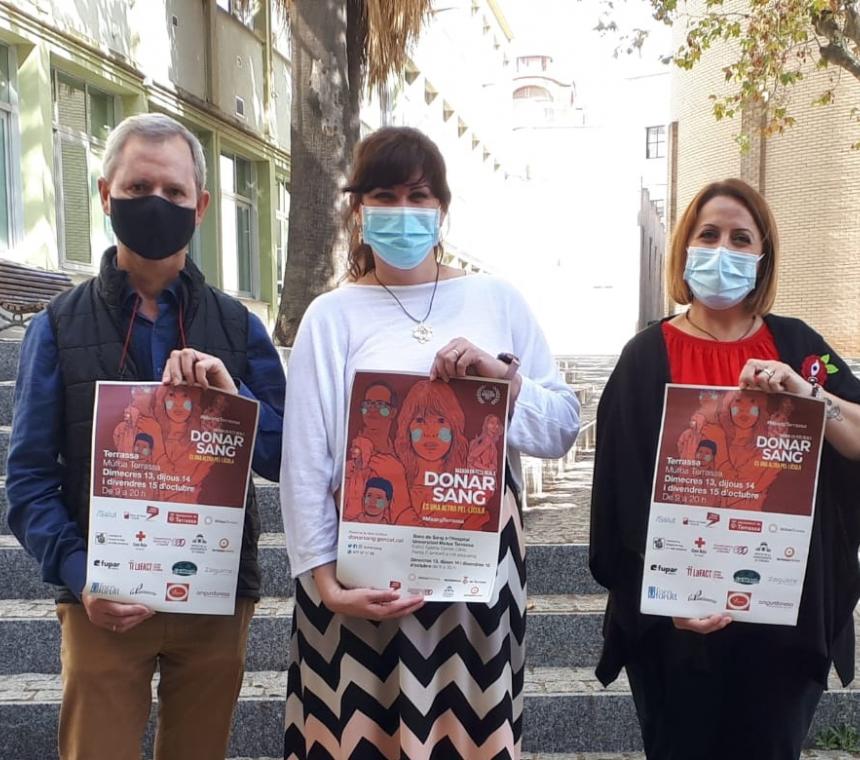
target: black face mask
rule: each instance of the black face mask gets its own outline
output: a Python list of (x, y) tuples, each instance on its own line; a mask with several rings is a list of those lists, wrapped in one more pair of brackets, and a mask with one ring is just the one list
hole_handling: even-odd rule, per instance
[(166, 258), (180, 251), (187, 246), (193, 235), (196, 225), (196, 209), (179, 206), (158, 196), (152, 195), (136, 198), (124, 199), (110, 198), (111, 218), (112, 227), (118, 239), (133, 252), (147, 259), (158, 260)]

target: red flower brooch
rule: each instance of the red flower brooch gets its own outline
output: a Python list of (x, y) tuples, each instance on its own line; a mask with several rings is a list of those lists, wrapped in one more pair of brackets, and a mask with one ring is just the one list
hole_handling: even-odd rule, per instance
[(816, 355), (811, 355), (805, 358), (801, 367), (801, 374), (808, 381), (823, 386), (826, 382), (828, 375), (838, 372), (838, 367), (830, 363), (831, 358), (830, 354), (820, 356)]

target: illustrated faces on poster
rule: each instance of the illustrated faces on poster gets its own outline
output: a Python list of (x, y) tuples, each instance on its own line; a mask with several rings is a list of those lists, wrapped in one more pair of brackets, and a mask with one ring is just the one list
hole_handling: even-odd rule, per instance
[(131, 404), (143, 413), (147, 415), (152, 415), (153, 396), (154, 388), (151, 386), (133, 386), (131, 389)]
[(392, 391), (386, 386), (379, 383), (368, 388), (360, 405), (360, 409), (364, 426), (369, 430), (373, 431), (388, 432), (396, 414), (396, 408), (392, 396)]
[(485, 418), (483, 427), (486, 434), (493, 438), (498, 438), (501, 434), (502, 428), (500, 419), (495, 415), (487, 415)]
[(708, 440), (702, 440), (696, 452), (696, 459), (706, 466), (710, 465), (715, 458), (717, 446), (715, 442)]
[(789, 397), (785, 397), (781, 399), (779, 407), (779, 412), (786, 420), (789, 419), (794, 409), (794, 403)]
[(357, 469), (363, 469), (368, 465), (373, 453), (373, 443), (366, 438), (359, 436), (352, 443), (349, 450), (349, 457)]
[(164, 401), (164, 407), (168, 417), (172, 422), (179, 423), (183, 423), (187, 421), (191, 414), (193, 407), (193, 403), (187, 390), (180, 386), (168, 388)]
[(390, 505), (393, 489), (389, 481), (381, 478), (371, 478), (366, 485), (363, 503), (364, 511), (367, 516), (377, 518), (382, 517)]
[(700, 411), (709, 422), (716, 422), (719, 408), (720, 394), (716, 391), (702, 391), (699, 395)]
[(759, 399), (749, 394), (737, 394), (730, 404), (730, 412), (732, 421), (735, 426), (741, 429), (746, 430), (753, 428), (758, 422), (761, 411)]
[(139, 433), (135, 438), (133, 446), (134, 453), (138, 455), (139, 459), (143, 461), (149, 461), (152, 455), (154, 443), (153, 439), (150, 435), (143, 433)]
[(439, 415), (426, 416), (418, 415), (410, 422), (409, 429), (410, 439), (415, 453), (421, 458), (431, 461), (437, 461), (446, 456), (452, 444), (453, 434), (451, 425), (446, 417)]

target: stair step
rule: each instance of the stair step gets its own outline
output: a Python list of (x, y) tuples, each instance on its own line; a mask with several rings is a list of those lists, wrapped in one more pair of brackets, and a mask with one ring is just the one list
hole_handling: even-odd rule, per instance
[(0, 381), (14, 381), (17, 374), (17, 369), (21, 343), (19, 340), (0, 340)]
[[(537, 665), (563, 667), (594, 666), (600, 653), (602, 616), (606, 601), (604, 596), (533, 595), (528, 598), (528, 661)], [(60, 629), (52, 599), (34, 600), (0, 600), (0, 623), (3, 633), (0, 637), (0, 675), (11, 675), (18, 673), (59, 673)], [(293, 605), (292, 599), (265, 596), (257, 606), (250, 630), (246, 666), (251, 671), (285, 670), (288, 662)]]
[(12, 421), (12, 416), (14, 397), (14, 392), (15, 384), (13, 380), (7, 381), (0, 381), (0, 425), (11, 425)]
[[(587, 753), (584, 757), (598, 759), (602, 753), (630, 753), (641, 749), (641, 740), (632, 699), (623, 678), (608, 689), (602, 689), (588, 669), (528, 668), (525, 676), (524, 719), (524, 751), (535, 753)], [(6, 745), (5, 757), (55, 759), (56, 720), (61, 693), (60, 679), (57, 675), (27, 674), (0, 677), (0, 731)], [(230, 751), (234, 755), (250, 757), (277, 756), (282, 749), (286, 674), (279, 672), (247, 672), (236, 713)], [(860, 704), (860, 692), (850, 689), (835, 689), (824, 694), (810, 734), (810, 742), (823, 727), (852, 723)]]

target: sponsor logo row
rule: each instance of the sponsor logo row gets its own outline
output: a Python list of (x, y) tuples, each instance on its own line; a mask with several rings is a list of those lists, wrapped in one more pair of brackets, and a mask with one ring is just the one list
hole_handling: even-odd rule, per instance
[[(763, 607), (769, 609), (793, 609), (796, 605), (794, 601), (763, 599), (756, 597), (753, 591), (741, 590), (729, 590), (726, 595), (725, 604), (725, 610), (736, 612), (750, 611), (753, 606)], [(657, 586), (649, 585), (647, 589), (647, 596), (649, 600), (666, 601), (676, 601), (678, 597), (678, 591)], [(687, 595), (687, 602), (699, 602), (713, 606), (719, 605), (717, 599), (712, 596), (708, 596), (708, 592), (701, 589)]]
[[(708, 528), (721, 524), (722, 518), (719, 512), (708, 511), (703, 518), (698, 512), (695, 516), (680, 516), (658, 515), (655, 520), (657, 525), (674, 525), (678, 524), (690, 527), (703, 527)], [(763, 520), (731, 518), (727, 521), (729, 531), (756, 533), (762, 533), (765, 529), (765, 524)], [(808, 531), (804, 528), (789, 526), (772, 522), (767, 524), (767, 531), (771, 533), (783, 533), (804, 534)]]
[[(98, 509), (97, 517), (104, 520), (147, 521), (145, 522), (156, 521), (163, 512), (158, 506), (148, 505), (143, 512), (120, 510), (112, 510)], [(205, 516), (201, 519), (199, 514), (195, 512), (184, 512), (170, 510), (166, 512), (166, 523), (171, 524), (198, 525), (201, 521), (204, 525), (240, 525), (239, 521), (209, 516)]]
[[(649, 566), (651, 572), (671, 577), (687, 577), (711, 580), (725, 580), (726, 574), (725, 570), (690, 566), (683, 568), (669, 564), (653, 563)], [(729, 574), (736, 584), (750, 586), (759, 584), (762, 580), (762, 575), (755, 569), (741, 569)], [(785, 587), (796, 587), (800, 585), (800, 579), (796, 577), (783, 577), (768, 575), (764, 578), (767, 584)]]
[(193, 538), (156, 536), (149, 534), (143, 530), (138, 530), (131, 538), (119, 533), (111, 533), (100, 531), (95, 534), (95, 540), (98, 545), (115, 546), (129, 546), (140, 549), (144, 549), (151, 545), (163, 548), (167, 547), (180, 548), (188, 546), (193, 554), (201, 554), (211, 551), (215, 553), (233, 553), (232, 543), (229, 538), (223, 537), (211, 542), (203, 534), (197, 533)]
[[(191, 583), (173, 582), (166, 582), (164, 589), (164, 600), (173, 603), (186, 603), (192, 594)], [(92, 582), (89, 589), (91, 593), (106, 596), (118, 596), (123, 594), (118, 586), (102, 582)], [(232, 595), (227, 591), (203, 589), (194, 589), (193, 596), (200, 598), (219, 598), (228, 599)], [(128, 594), (132, 596), (144, 596), (155, 597), (159, 596), (159, 592), (146, 587), (141, 583), (129, 589)]]
[[(117, 561), (97, 558), (92, 561), (93, 566), (104, 570), (155, 573), (163, 573), (167, 570), (161, 562), (145, 562), (132, 560), (124, 561)], [(198, 574), (199, 569), (196, 563), (184, 560), (173, 563), (170, 567), (170, 571), (173, 575), (181, 577), (190, 577)], [(231, 568), (216, 568), (204, 566), (200, 572), (204, 575), (223, 575), (232, 573)]]
[(711, 551), (717, 554), (731, 554), (744, 556), (749, 555), (757, 562), (766, 563), (773, 561), (796, 563), (801, 561), (797, 554), (797, 548), (793, 546), (788, 546), (776, 551), (766, 541), (762, 541), (757, 544), (729, 544), (710, 541), (699, 535), (690, 546), (675, 538), (653, 537), (652, 542), (652, 548), (657, 551), (676, 552), (688, 552), (696, 556), (705, 556)]

